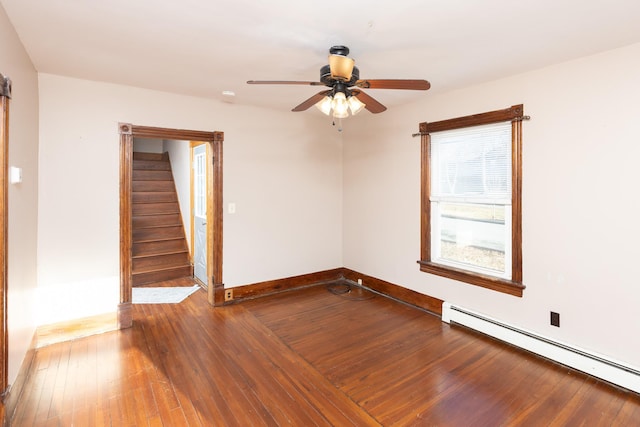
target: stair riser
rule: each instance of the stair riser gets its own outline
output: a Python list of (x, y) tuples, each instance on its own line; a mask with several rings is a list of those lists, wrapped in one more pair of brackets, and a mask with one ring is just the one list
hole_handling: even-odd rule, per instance
[(179, 206), (177, 202), (173, 202), (169, 203), (158, 203), (136, 204), (132, 204), (132, 212), (134, 216), (144, 215), (161, 214), (170, 214), (179, 213)]
[(178, 200), (176, 192), (133, 192), (132, 195), (132, 200), (133, 204), (144, 203), (158, 203), (177, 202)]
[(134, 257), (165, 253), (170, 252), (185, 251), (188, 249), (184, 239), (175, 239), (171, 240), (168, 240), (149, 242), (134, 243), (132, 247), (132, 254)]
[(166, 180), (168, 181), (173, 179), (172, 174), (170, 170), (133, 170), (133, 181), (151, 181)]
[(135, 230), (143, 228), (172, 225), (170, 226), (182, 226), (182, 217), (178, 214), (166, 214), (164, 215), (154, 215), (138, 216), (134, 216), (132, 221), (133, 229)]
[(168, 157), (163, 153), (153, 153), (139, 152), (135, 152), (134, 151), (133, 156), (134, 161), (141, 160), (164, 161), (168, 161)]
[(171, 167), (169, 161), (145, 160), (134, 160), (133, 165), (133, 170), (170, 170)]
[(133, 273), (161, 268), (178, 267), (186, 266), (190, 265), (188, 253), (184, 252), (184, 253), (161, 255), (139, 258), (134, 258), (132, 264), (132, 269)]
[(133, 231), (133, 243), (144, 241), (157, 240), (172, 238), (184, 238), (184, 232), (182, 226), (175, 227), (161, 227), (157, 228), (135, 229)]
[(132, 192), (175, 192), (175, 186), (173, 181), (132, 181)]
[(182, 267), (170, 270), (138, 274), (133, 275), (132, 280), (132, 285), (135, 286), (168, 280), (176, 279), (184, 277), (189, 277), (193, 275), (193, 270), (191, 266), (187, 267)]

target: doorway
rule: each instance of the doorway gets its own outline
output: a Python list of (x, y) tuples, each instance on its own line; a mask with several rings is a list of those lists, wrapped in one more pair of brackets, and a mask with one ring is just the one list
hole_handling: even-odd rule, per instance
[(206, 147), (203, 159), (206, 179), (206, 189), (204, 201), (205, 218), (207, 226), (204, 239), (206, 274), (202, 283), (206, 286), (209, 304), (216, 306), (224, 304), (224, 287), (222, 281), (222, 144), (224, 137), (223, 132), (208, 132), (139, 126), (126, 123), (119, 123), (120, 143), (120, 303), (118, 307), (118, 323), (120, 328), (130, 327), (132, 323), (132, 181), (133, 155), (133, 138), (140, 138), (197, 141)]

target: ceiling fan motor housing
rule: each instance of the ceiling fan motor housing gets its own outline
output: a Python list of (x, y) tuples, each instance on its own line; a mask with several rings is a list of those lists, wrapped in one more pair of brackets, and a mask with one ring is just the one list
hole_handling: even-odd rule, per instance
[(349, 52), (350, 52), (348, 47), (337, 45), (339, 46), (334, 46), (330, 48), (329, 52), (331, 53), (329, 54), (335, 55), (348, 56)]
[[(320, 81), (327, 86), (332, 87), (339, 81), (332, 77), (331, 70), (329, 65), (326, 65), (321, 68), (320, 73)], [(359, 79), (359, 69), (354, 65), (352, 72), (351, 78), (349, 81), (345, 81), (344, 84), (349, 87), (354, 85)]]

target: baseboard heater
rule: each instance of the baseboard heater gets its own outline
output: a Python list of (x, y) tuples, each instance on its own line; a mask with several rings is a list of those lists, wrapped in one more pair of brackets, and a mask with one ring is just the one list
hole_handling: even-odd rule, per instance
[(449, 323), (457, 323), (547, 358), (640, 394), (640, 370), (600, 355), (549, 339), (531, 332), (511, 326), (477, 313), (444, 302), (442, 306), (442, 321)]

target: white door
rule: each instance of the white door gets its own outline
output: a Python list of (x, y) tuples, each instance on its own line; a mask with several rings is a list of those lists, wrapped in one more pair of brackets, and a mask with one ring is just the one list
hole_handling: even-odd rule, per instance
[(194, 245), (194, 276), (201, 281), (204, 285), (208, 285), (207, 274), (207, 214), (206, 209), (207, 205), (206, 200), (207, 191), (206, 166), (206, 148), (207, 144), (202, 144), (195, 147), (193, 153), (193, 195), (194, 205), (193, 209)]

